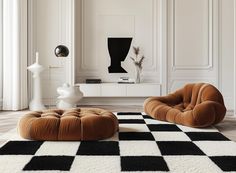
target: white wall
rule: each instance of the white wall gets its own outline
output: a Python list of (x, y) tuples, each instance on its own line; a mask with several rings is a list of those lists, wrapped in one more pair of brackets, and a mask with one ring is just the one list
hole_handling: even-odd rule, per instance
[(219, 50), (220, 50), (219, 54), (220, 58), (220, 69), (219, 73), (220, 77), (220, 88), (223, 94), (227, 108), (233, 110), (234, 104), (234, 74), (234, 22), (234, 0), (222, 0), (220, 1), (221, 5), (220, 11), (221, 10), (220, 26), (219, 31), (220, 29), (220, 46)]
[(229, 110), (233, 110), (233, 77), (234, 70), (233, 66), (234, 48), (233, 38), (234, 34), (233, 28), (234, 28), (234, 0), (169, 0), (169, 20), (168, 33), (169, 37), (168, 52), (168, 92), (173, 91), (185, 84), (191, 82), (208, 82), (213, 84), (220, 89), (224, 97), (226, 106)]
[[(233, 0), (128, 0), (75, 0), (75, 70), (75, 78), (76, 82), (80, 82), (89, 77), (96, 77), (104, 79), (104, 81), (116, 81), (119, 76), (123, 76), (123, 74), (115, 75), (111, 75), (106, 72), (107, 66), (109, 64), (105, 38), (110, 34), (113, 36), (131, 36), (135, 37), (134, 45), (138, 45), (142, 47), (146, 60), (142, 76), (144, 80), (151, 82), (157, 82), (162, 84), (162, 91), (170, 92), (189, 82), (207, 82), (212, 83), (220, 89), (224, 96), (226, 105), (228, 109), (233, 109), (233, 22), (234, 18), (233, 11), (234, 7)], [(46, 66), (60, 66), (60, 63), (53, 54), (53, 49), (58, 43), (58, 38), (64, 33), (60, 30), (64, 25), (60, 24), (61, 13), (67, 11), (63, 16), (68, 19), (71, 17), (67, 10), (72, 8), (69, 7), (71, 1), (59, 0), (36, 0), (37, 4), (34, 8), (34, 30), (33, 49), (38, 48), (42, 53), (43, 58), (42, 63)], [(63, 76), (59, 69), (53, 69), (53, 85), (56, 86), (63, 82)], [(44, 98), (55, 97), (55, 87), (49, 91), (49, 80), (45, 80), (44, 86)], [(71, 31), (67, 28), (66, 33), (63, 38), (69, 43)], [(124, 63), (130, 71), (127, 75), (132, 76), (132, 65), (129, 61)], [(60, 10), (60, 3), (67, 4), (66, 10)], [(46, 78), (48, 72), (45, 72), (44, 79)], [(67, 68), (66, 72), (71, 71)], [(128, 56), (132, 55), (131, 51)]]
[[(158, 7), (157, 0), (82, 0), (80, 1), (76, 1), (76, 26), (77, 44), (81, 39), (81, 41), (76, 47), (81, 52), (77, 52), (76, 58), (77, 62), (76, 67), (77, 71), (76, 76), (76, 82), (84, 82), (85, 78), (94, 77), (101, 78), (103, 82), (116, 82), (120, 76), (128, 76), (134, 79), (134, 65), (132, 61), (129, 57), (134, 55), (132, 49), (133, 46), (139, 46), (142, 54), (146, 57), (144, 60), (143, 67), (144, 65), (142, 76), (143, 82), (154, 82), (161, 83), (159, 78), (160, 68), (159, 59), (157, 53), (157, 42), (156, 34), (158, 33), (157, 20), (157, 15)], [(122, 65), (127, 70), (128, 74), (109, 74), (107, 69), (110, 64), (110, 58), (107, 46), (107, 37), (131, 37), (133, 38), (130, 51)], [(81, 35), (77, 34), (77, 30), (83, 33)], [(82, 47), (78, 46), (83, 45)]]
[[(71, 23), (70, 8), (70, 2), (67, 0), (29, 0), (29, 19), (30, 23), (29, 28), (29, 64), (32, 64), (35, 60), (35, 52), (38, 51), (39, 53), (39, 63), (45, 67), (45, 70), (42, 74), (42, 89), (44, 104), (55, 105), (55, 99), (58, 95), (55, 89), (60, 86), (66, 82), (70, 82), (68, 75), (70, 74), (70, 68), (67, 67), (70, 62), (72, 53), (71, 46), (70, 27)], [(64, 44), (69, 48), (70, 52), (69, 56), (64, 58), (59, 58), (55, 56), (54, 51), (55, 47), (60, 44)], [(31, 75), (28, 76), (31, 78)], [(31, 82), (28, 84), (31, 85)]]
[(2, 104), (3, 92), (2, 94), (3, 85), (2, 80), (3, 82), (3, 75), (2, 77), (3, 67), (2, 65), (3, 61), (2, 63), (3, 57), (2, 57), (3, 55), (3, 51), (2, 53), (3, 47), (2, 48), (3, 44), (2, 46), (3, 37), (2, 32), (3, 34), (3, 25), (2, 27), (3, 21), (3, 2), (4, 1), (0, 0), (0, 111), (2, 108)]
[(168, 91), (170, 92), (174, 91), (182, 86), (187, 83), (204, 82), (208, 82), (213, 84), (218, 87), (218, 34), (214, 34), (218, 32), (218, 1), (206, 0), (169, 0), (168, 9), (168, 52)]

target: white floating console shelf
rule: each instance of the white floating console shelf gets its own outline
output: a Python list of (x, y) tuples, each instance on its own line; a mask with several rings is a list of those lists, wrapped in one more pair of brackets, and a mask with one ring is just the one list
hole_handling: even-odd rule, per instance
[(160, 84), (152, 83), (129, 84), (107, 83), (95, 84), (77, 83), (79, 84), (75, 84), (75, 86), (80, 86), (80, 89), (83, 93), (85, 98), (86, 97), (145, 97), (156, 96), (160, 96)]

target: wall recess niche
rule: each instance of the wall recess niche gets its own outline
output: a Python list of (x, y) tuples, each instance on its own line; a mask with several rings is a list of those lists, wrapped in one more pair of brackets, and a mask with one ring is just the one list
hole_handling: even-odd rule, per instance
[[(132, 49), (133, 46), (139, 46), (143, 55), (145, 56), (145, 60), (143, 64), (142, 78), (141, 82), (156, 83), (160, 83), (160, 61), (157, 50), (157, 34), (158, 30), (157, 25), (157, 11), (158, 5), (157, 0), (80, 0), (75, 2), (75, 72), (75, 83), (84, 83), (86, 78), (101, 78), (103, 82), (117, 82), (119, 77), (127, 77), (134, 78), (135, 67), (132, 61), (129, 57), (134, 55)], [(125, 60), (121, 62), (121, 67), (124, 68), (127, 73), (109, 73), (108, 68), (111, 64), (108, 46), (108, 38), (112, 37), (119, 38), (132, 38), (130, 49)]]

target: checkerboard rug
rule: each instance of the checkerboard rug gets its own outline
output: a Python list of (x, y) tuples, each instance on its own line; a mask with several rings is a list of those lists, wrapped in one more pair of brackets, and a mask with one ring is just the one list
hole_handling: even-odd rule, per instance
[(21, 139), (17, 134), (13, 134), (9, 135), (12, 139), (8, 141), (5, 145), (0, 148), (0, 172), (3, 173), (7, 172), (11, 173), (16, 172), (63, 172), (86, 173), (98, 173), (102, 172), (106, 173), (131, 172), (179, 172), (194, 173), (207, 172), (211, 173), (222, 172), (236, 172), (236, 143), (231, 141), (220, 133), (213, 127), (201, 129), (187, 127), (159, 121), (153, 119), (143, 113), (126, 112), (115, 113), (119, 120), (119, 132), (109, 139), (100, 141), (70, 142), (34, 141), (29, 141)]

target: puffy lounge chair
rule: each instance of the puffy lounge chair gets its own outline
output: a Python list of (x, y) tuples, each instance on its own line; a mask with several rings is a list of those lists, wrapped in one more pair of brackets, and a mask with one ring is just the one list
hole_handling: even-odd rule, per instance
[(226, 108), (224, 104), (223, 98), (220, 92), (213, 85), (205, 83), (198, 83), (194, 84), (187, 84), (182, 88), (173, 93), (166, 96), (160, 97), (151, 97), (145, 100), (144, 105), (144, 111), (149, 115), (155, 119), (163, 121), (166, 121), (187, 126), (194, 127), (205, 127), (216, 124), (223, 120), (226, 112)]

